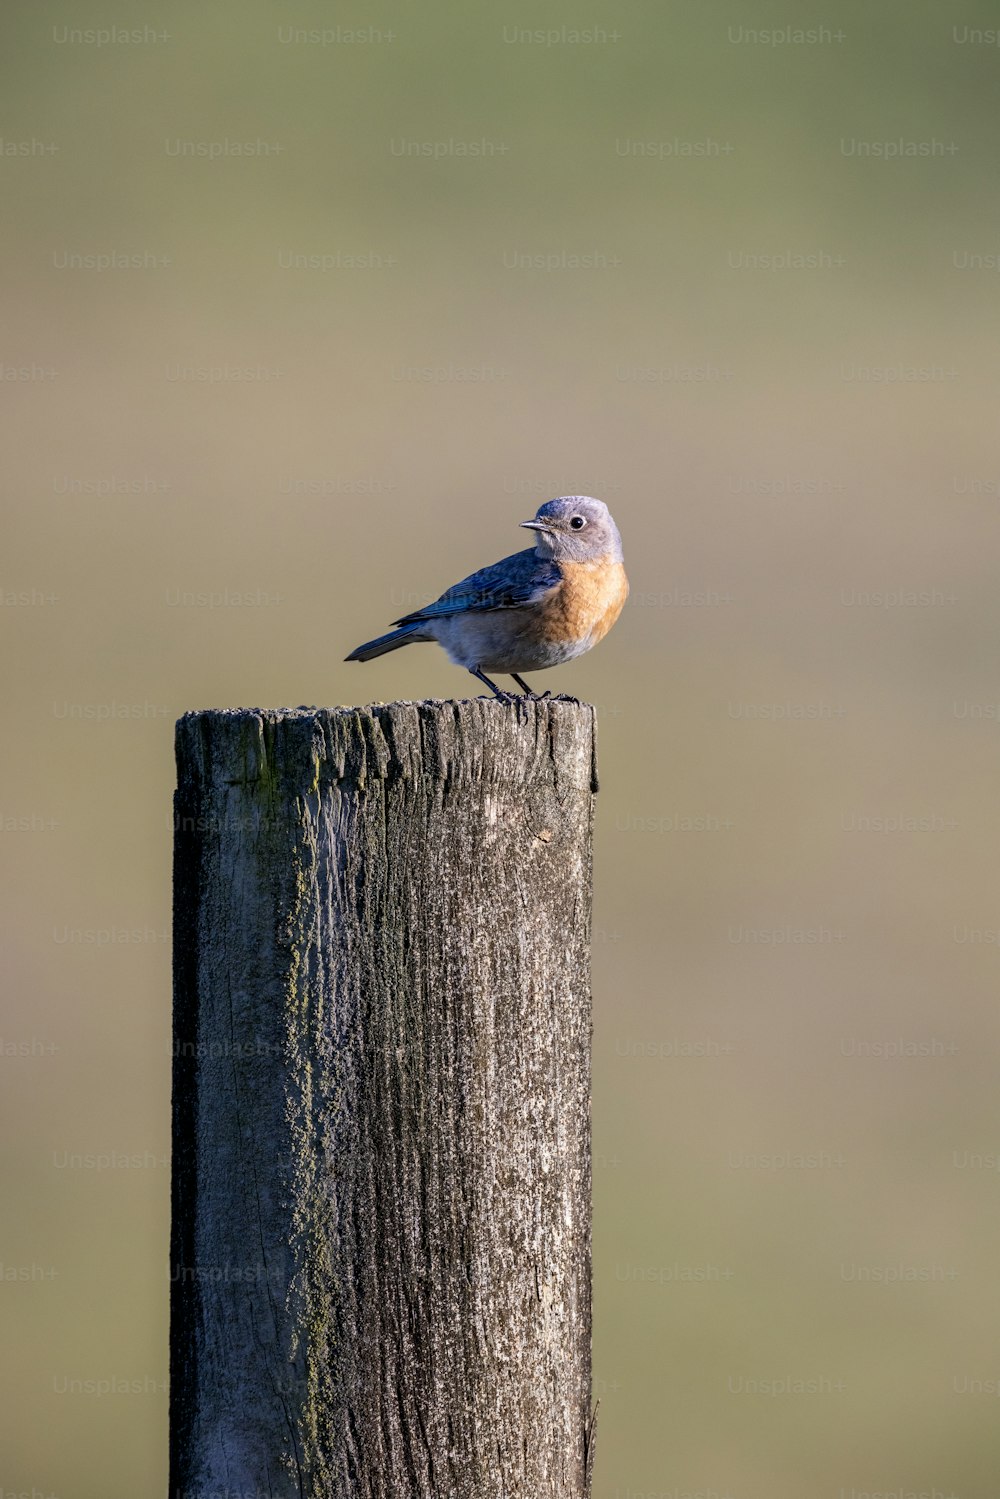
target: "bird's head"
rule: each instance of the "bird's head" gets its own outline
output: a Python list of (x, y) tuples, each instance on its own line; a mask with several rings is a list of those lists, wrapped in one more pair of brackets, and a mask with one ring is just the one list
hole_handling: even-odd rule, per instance
[(558, 560), (582, 562), (604, 559), (622, 561), (622, 549), (620, 535), (606, 505), (598, 499), (586, 496), (563, 496), (548, 501), (540, 506), (534, 519), (520, 524), (537, 533), (536, 551), (539, 555)]

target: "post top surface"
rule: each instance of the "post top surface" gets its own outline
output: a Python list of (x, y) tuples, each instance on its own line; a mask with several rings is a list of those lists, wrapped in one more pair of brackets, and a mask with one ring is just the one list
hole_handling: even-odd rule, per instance
[(363, 787), (375, 782), (428, 777), (454, 785), (490, 781), (527, 784), (540, 777), (554, 777), (558, 784), (596, 790), (596, 709), (569, 697), (524, 698), (501, 701), (492, 698), (407, 700), (356, 706), (204, 709), (187, 712), (176, 723), (178, 778), (183, 782), (249, 784), (265, 781), (289, 790), (328, 782)]
[(522, 710), (555, 704), (595, 711), (591, 704), (564, 694), (542, 697), (512, 697), (506, 702), (485, 695), (456, 699), (430, 698), (410, 700), (374, 701), (362, 705), (322, 704), (270, 707), (248, 706), (209, 708), (187, 710), (178, 721), (209, 716), (232, 719), (248, 715), (270, 722), (318, 717), (324, 715), (384, 714), (399, 709), (424, 709), (431, 710), (465, 708), (477, 704), (493, 709), (517, 710), (520, 702)]

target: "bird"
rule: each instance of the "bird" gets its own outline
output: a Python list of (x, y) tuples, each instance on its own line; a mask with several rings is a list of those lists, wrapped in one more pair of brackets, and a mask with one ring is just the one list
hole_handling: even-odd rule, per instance
[(600, 499), (572, 494), (543, 502), (533, 519), (519, 524), (536, 534), (536, 544), (469, 575), (431, 603), (399, 618), (392, 631), (358, 646), (344, 660), (365, 662), (412, 643), (434, 640), (441, 644), (452, 663), (466, 669), (500, 699), (512, 698), (487, 675), (488, 671), (511, 676), (524, 696), (537, 696), (520, 674), (553, 667), (583, 654), (605, 636), (618, 618), (629, 594), (620, 535), (608, 508)]

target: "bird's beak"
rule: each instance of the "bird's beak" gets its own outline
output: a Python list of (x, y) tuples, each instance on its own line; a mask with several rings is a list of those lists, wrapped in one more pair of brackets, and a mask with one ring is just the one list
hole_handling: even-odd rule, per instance
[(526, 522), (520, 523), (521, 528), (529, 529), (540, 532), (549, 533), (553, 532), (551, 527), (545, 523), (536, 520), (532, 520)]

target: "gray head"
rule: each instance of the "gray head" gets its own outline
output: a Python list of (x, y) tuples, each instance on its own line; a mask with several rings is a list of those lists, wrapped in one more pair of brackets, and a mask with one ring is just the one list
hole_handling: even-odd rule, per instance
[(585, 496), (566, 496), (552, 499), (540, 506), (534, 519), (521, 525), (538, 533), (536, 550), (540, 555), (560, 560), (583, 562), (606, 558), (613, 561), (622, 561), (622, 549), (620, 535), (606, 505), (598, 499)]

